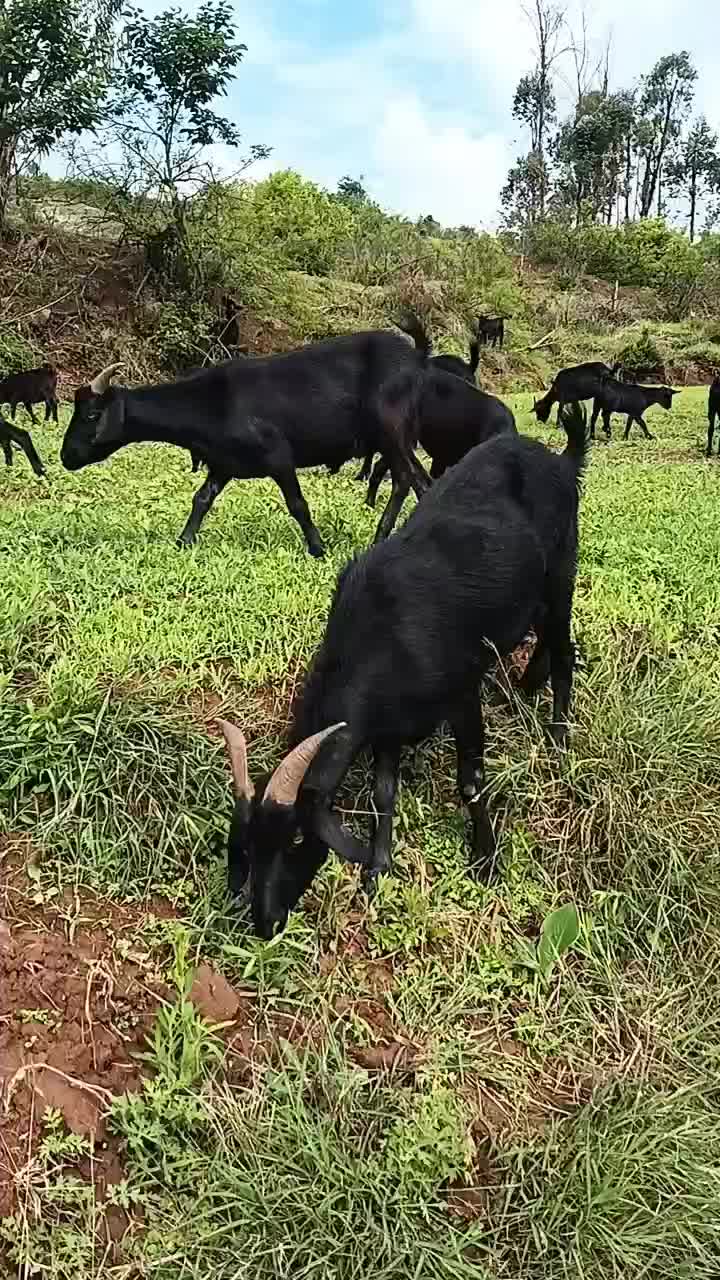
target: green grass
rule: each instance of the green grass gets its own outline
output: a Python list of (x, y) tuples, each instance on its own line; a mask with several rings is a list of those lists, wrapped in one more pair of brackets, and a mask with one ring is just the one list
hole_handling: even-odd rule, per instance
[[(49, 1122), (32, 1215), (4, 1231), (12, 1264), (58, 1280), (137, 1274), (177, 1278), (525, 1278), (716, 1277), (720, 1266), (720, 1158), (717, 1084), (720, 1061), (720, 533), (720, 463), (704, 461), (704, 392), (683, 392), (672, 416), (650, 411), (657, 442), (599, 443), (593, 451), (583, 504), (575, 630), (580, 650), (572, 749), (564, 762), (548, 753), (541, 728), (549, 706), (488, 707), (488, 769), (501, 830), (502, 877), (490, 891), (466, 878), (462, 817), (455, 798), (452, 743), (441, 734), (405, 760), (396, 836), (396, 869), (370, 909), (357, 902), (355, 873), (331, 860), (280, 939), (256, 942), (225, 896), (222, 842), (230, 805), (227, 766), (206, 722), (227, 713), (247, 728), (255, 773), (274, 760), (292, 687), (320, 636), (336, 571), (375, 531), (352, 472), (308, 475), (301, 481), (330, 555), (312, 562), (271, 483), (235, 484), (221, 497), (192, 553), (174, 549), (196, 483), (184, 454), (137, 447), (74, 477), (59, 468), (57, 429), (37, 429), (33, 439), (50, 466), (47, 486), (37, 481), (20, 457), (0, 478), (0, 833), (25, 833), (41, 852), (40, 885), (48, 889), (89, 886), (126, 901), (168, 894), (182, 919), (194, 954), (208, 956), (246, 991), (278, 1050), (238, 1079), (219, 1072), (210, 1036), (186, 1008), (180, 982), (177, 1019), (166, 1017), (154, 1046), (157, 1077), (142, 1096), (115, 1105), (112, 1122), (125, 1143), (125, 1180), (112, 1197), (139, 1211), (118, 1255), (93, 1249), (98, 1210), (83, 1185), (58, 1173), (58, 1153), (71, 1166), (78, 1152)], [(522, 961), (550, 911), (570, 901), (579, 909), (580, 937), (544, 984)], [(407, 1047), (412, 1066), (379, 1077), (358, 1065), (358, 1053), (394, 1040)], [(278, 1013), (292, 1011), (313, 1031), (305, 1048), (278, 1039)], [(345, 804), (367, 809), (366, 778), (356, 770), (345, 792)], [(529, 395), (512, 398), (520, 426), (530, 430)], [(167, 933), (159, 928), (147, 943), (167, 963)]]

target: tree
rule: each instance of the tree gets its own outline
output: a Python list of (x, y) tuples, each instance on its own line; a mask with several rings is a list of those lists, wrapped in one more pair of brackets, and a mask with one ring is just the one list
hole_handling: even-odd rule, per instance
[(662, 57), (643, 82), (639, 106), (639, 118), (636, 129), (636, 146), (640, 163), (639, 213), (641, 218), (649, 218), (656, 196), (658, 199), (658, 214), (661, 208), (661, 178), (664, 164), (679, 136), (683, 122), (691, 107), (697, 73), (686, 51)]
[(718, 150), (718, 137), (711, 129), (706, 119), (702, 116), (695, 121), (674, 157), (666, 166), (666, 182), (672, 193), (687, 200), (689, 208), (689, 235), (691, 243), (695, 238), (698, 205), (709, 193), (720, 189), (720, 154)]
[(577, 224), (586, 216), (596, 219), (601, 215), (610, 223), (617, 197), (623, 185), (626, 139), (631, 135), (634, 116), (633, 96), (628, 93), (605, 94), (601, 89), (586, 95), (579, 104), (575, 118), (562, 126), (558, 137), (557, 154), (561, 167), (561, 188), (566, 201), (573, 205)]
[(540, 204), (540, 193), (543, 182), (547, 182), (546, 174), (541, 181), (540, 162), (537, 152), (531, 152), (525, 156), (519, 157), (509, 171), (506, 183), (500, 194), (500, 199), (504, 212), (504, 221), (509, 228), (522, 229), (533, 224), (537, 220)]
[(363, 174), (359, 179), (355, 179), (348, 175), (345, 175), (339, 180), (336, 193), (336, 197), (346, 203), (355, 205), (368, 202), (368, 194), (363, 184)]
[(101, 115), (109, 78), (113, 22), (123, 0), (0, 0), (0, 227), (4, 223), (17, 169), (22, 162), (49, 151), (65, 134), (77, 134), (94, 127)]
[[(528, 83), (523, 92), (531, 91), (526, 104), (535, 110), (534, 127), (535, 140), (531, 147), (537, 158), (536, 165), (539, 183), (538, 196), (538, 217), (544, 217), (548, 183), (547, 178), (548, 173), (546, 152), (547, 130), (554, 117), (555, 102), (552, 82), (553, 68), (557, 60), (567, 50), (559, 48), (560, 38), (565, 22), (565, 10), (549, 0), (535, 0), (523, 11), (533, 29), (536, 43), (537, 65), (532, 76), (523, 78)], [(518, 89), (524, 84), (521, 80)]]
[[(213, 109), (214, 100), (225, 95), (247, 46), (236, 42), (231, 0), (207, 0), (191, 15), (172, 8), (151, 17), (140, 10), (128, 10), (121, 40), (118, 70), (108, 111), (107, 140), (116, 144), (91, 160), (94, 174), (121, 187), (139, 219), (146, 218), (145, 237), (151, 266), (188, 287), (196, 271), (189, 241), (188, 212), (194, 200), (211, 187), (216, 178), (207, 149), (217, 144), (238, 148), (241, 139), (236, 125)], [(253, 145), (248, 156), (238, 161), (235, 176), (255, 160), (268, 156), (268, 147)], [(118, 163), (113, 157), (118, 150), (123, 160)]]

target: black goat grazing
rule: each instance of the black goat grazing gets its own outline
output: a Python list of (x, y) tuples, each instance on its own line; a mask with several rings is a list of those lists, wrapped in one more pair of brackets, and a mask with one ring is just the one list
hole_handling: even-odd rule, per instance
[(477, 331), (479, 340), (482, 344), (503, 347), (505, 332), (504, 326), (505, 320), (512, 317), (491, 317), (482, 315), (477, 318)]
[(417, 409), (424, 377), (423, 357), (398, 335), (382, 331), (344, 336), (276, 356), (230, 361), (194, 372), (173, 383), (130, 390), (109, 385), (119, 366), (109, 366), (91, 384), (76, 391), (74, 412), (63, 442), (61, 457), (66, 469), (75, 470), (104, 459), (131, 442), (156, 441), (178, 445), (207, 466), (208, 476), (193, 500), (191, 513), (179, 539), (180, 546), (192, 544), (209, 509), (231, 479), (271, 477), (278, 484), (291, 515), (301, 527), (311, 555), (323, 556), (324, 547), (298, 483), (297, 468), (333, 466), (376, 449), (388, 454), (393, 476), (393, 493), (377, 529), (377, 540), (390, 534), (411, 485), (419, 498), (428, 486), (428, 477), (413, 453), (417, 437)]
[(614, 376), (615, 368), (601, 362), (588, 362), (561, 370), (556, 374), (549, 390), (542, 398), (534, 402), (533, 411), (540, 422), (547, 423), (553, 404), (558, 403), (558, 420), (559, 425), (562, 406), (568, 404), (593, 399), (601, 393), (604, 380)]
[(37, 420), (33, 411), (33, 404), (45, 403), (45, 421), (52, 419), (58, 423), (58, 402), (56, 397), (58, 376), (57, 371), (48, 363), (36, 369), (10, 374), (0, 380), (0, 405), (7, 403), (10, 407), (11, 416), (14, 420), (18, 404), (23, 404), (33, 423), (37, 426)]
[(24, 451), (33, 470), (38, 477), (42, 477), (46, 473), (41, 460), (36, 451), (29, 433), (23, 429), (15, 426), (0, 416), (0, 446), (4, 454), (6, 467), (13, 466), (12, 449), (13, 443)]
[[(707, 450), (707, 457), (710, 457), (712, 453), (713, 439), (716, 419), (720, 422), (720, 376), (716, 376), (713, 381), (709, 390), (708, 407), (708, 416), (709, 420)], [(720, 456), (720, 440), (719, 438), (718, 449), (718, 456)]]
[[(516, 431), (514, 415), (502, 401), (477, 389), (471, 376), (460, 378), (446, 371), (447, 366), (440, 363), (445, 357), (436, 357), (429, 360), (419, 410), (419, 437), (422, 447), (432, 459), (431, 479), (438, 479), (448, 467), (453, 466), (473, 448), (497, 434)], [(369, 506), (374, 507), (379, 487), (388, 470), (387, 460), (382, 456), (376, 464), (370, 480), (366, 501)], [(424, 354), (431, 348), (425, 328), (412, 316), (401, 326), (412, 336), (419, 351)], [(365, 462), (360, 478), (372, 462), (372, 454)]]
[(602, 413), (603, 429), (607, 437), (611, 438), (611, 414), (618, 413), (627, 415), (627, 421), (623, 439), (628, 439), (633, 421), (639, 425), (647, 439), (654, 439), (644, 421), (643, 415), (651, 405), (659, 405), (668, 411), (672, 409), (673, 397), (679, 392), (667, 387), (647, 387), (636, 384), (619, 382), (612, 377), (604, 380), (594, 399), (590, 430), (591, 439), (595, 440), (595, 428), (598, 416)]
[[(579, 482), (586, 460), (585, 415), (578, 405), (567, 416), (568, 448), (559, 456), (537, 441), (506, 434), (474, 449), (425, 496), (396, 535), (350, 562), (339, 576), (325, 634), (292, 717), (288, 755), (255, 792), (249, 778), (245, 740), (238, 727), (222, 722), (232, 766), (236, 797), (228, 844), (229, 886), (237, 894), (249, 884), (255, 930), (266, 939), (282, 926), (332, 848), (343, 859), (363, 865), (369, 891), (380, 873), (390, 870), (392, 825), (402, 748), (428, 737), (442, 721), (449, 721), (455, 735), (458, 787), (472, 822), (472, 871), (487, 880), (495, 870), (495, 839), (485, 800), (483, 717), (478, 685), (499, 654), (509, 653), (534, 625), (539, 641), (524, 678), (525, 691), (534, 693), (551, 675), (554, 695), (551, 735), (558, 746), (565, 746), (574, 662), (570, 628), (576, 565)], [(367, 746), (374, 752), (374, 831), (368, 845), (346, 831), (331, 804), (348, 768)]]

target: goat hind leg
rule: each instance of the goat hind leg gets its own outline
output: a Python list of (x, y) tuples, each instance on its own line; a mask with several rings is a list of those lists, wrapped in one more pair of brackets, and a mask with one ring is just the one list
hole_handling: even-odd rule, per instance
[(484, 728), (482, 706), (479, 695), (473, 692), (458, 708), (451, 720), (451, 725), (455, 737), (457, 758), (457, 785), (463, 802), (467, 808), (472, 824), (472, 849), (470, 869), (473, 876), (487, 883), (493, 879), (496, 869), (496, 841), (485, 798), (484, 747)]
[(291, 466), (272, 475), (282, 492), (289, 513), (300, 526), (306, 541), (308, 551), (314, 558), (323, 558), (325, 554), (324, 546), (319, 532), (313, 522), (308, 505), (301, 490), (295, 468)]
[(372, 474), (370, 478), (365, 502), (368, 507), (374, 508), (376, 504), (378, 491), (381, 483), (389, 469), (387, 461), (381, 456), (373, 469)]

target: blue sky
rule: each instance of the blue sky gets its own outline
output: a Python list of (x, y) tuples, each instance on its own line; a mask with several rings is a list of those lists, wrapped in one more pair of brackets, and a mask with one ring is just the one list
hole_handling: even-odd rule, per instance
[[(271, 159), (251, 172), (259, 177), (273, 169), (291, 167), (331, 188), (342, 174), (364, 175), (369, 192), (387, 208), (413, 216), (431, 213), (447, 224), (494, 225), (499, 192), (511, 161), (527, 145), (510, 116), (513, 92), (518, 77), (533, 65), (533, 35), (518, 0), (357, 0), (239, 0), (235, 7), (238, 38), (249, 47), (226, 105), (248, 143), (261, 142), (273, 147)], [(629, 85), (662, 54), (687, 47), (701, 72), (696, 104), (720, 131), (720, 6), (713, 0), (589, 0), (584, 8), (599, 47), (610, 34), (613, 85)], [(198, 0), (144, 0), (147, 11), (163, 9), (173, 2), (194, 10)], [(578, 24), (578, 0), (572, 0), (568, 11)], [(232, 158), (218, 152), (217, 161), (232, 169)]]

